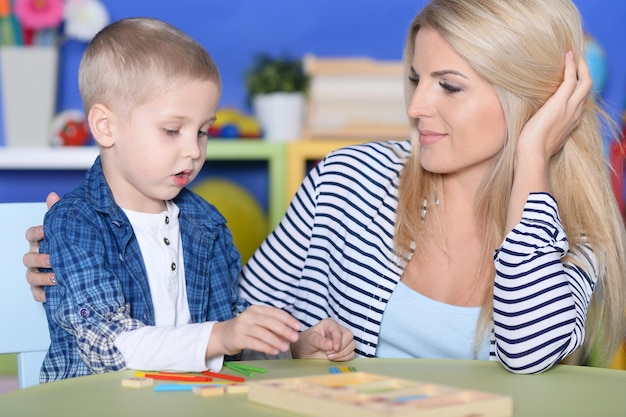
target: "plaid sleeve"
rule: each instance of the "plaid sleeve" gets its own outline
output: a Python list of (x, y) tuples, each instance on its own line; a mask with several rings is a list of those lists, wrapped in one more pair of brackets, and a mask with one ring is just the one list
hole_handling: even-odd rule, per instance
[(55, 273), (57, 285), (46, 289), (47, 302), (45, 304), (51, 331), (51, 345), (49, 355), (56, 369), (77, 361), (77, 354), (92, 372), (96, 373), (120, 369), (124, 367), (124, 358), (113, 343), (120, 332), (134, 330), (144, 325), (130, 316), (130, 306), (126, 303), (121, 283), (107, 261), (107, 252), (117, 251), (109, 234), (102, 232), (106, 226), (103, 219), (92, 212), (74, 209), (70, 206), (57, 203), (46, 216), (44, 223), (46, 233), (42, 248), (50, 254), (51, 264)]

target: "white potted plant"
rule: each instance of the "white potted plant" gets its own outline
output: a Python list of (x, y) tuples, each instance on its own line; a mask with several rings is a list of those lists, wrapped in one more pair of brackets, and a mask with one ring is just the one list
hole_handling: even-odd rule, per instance
[(273, 57), (266, 53), (261, 53), (254, 57), (253, 64), (246, 72), (245, 79), (248, 97), (263, 132), (263, 137), (268, 140), (281, 141), (299, 139), (304, 121), (306, 104), (306, 94), (309, 84), (309, 77), (304, 72), (301, 58), (292, 58), (287, 55)]

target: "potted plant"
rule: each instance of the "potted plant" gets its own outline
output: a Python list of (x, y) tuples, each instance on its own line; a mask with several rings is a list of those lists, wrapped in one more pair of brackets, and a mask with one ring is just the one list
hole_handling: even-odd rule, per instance
[(306, 102), (306, 94), (309, 84), (309, 78), (303, 69), (302, 60), (298, 58), (293, 58), (286, 54), (277, 57), (273, 57), (266, 53), (260, 53), (254, 57), (252, 65), (245, 73), (245, 83), (249, 101), (263, 131), (263, 136), (268, 140), (275, 140), (280, 141), (296, 139), (300, 136), (304, 119)]

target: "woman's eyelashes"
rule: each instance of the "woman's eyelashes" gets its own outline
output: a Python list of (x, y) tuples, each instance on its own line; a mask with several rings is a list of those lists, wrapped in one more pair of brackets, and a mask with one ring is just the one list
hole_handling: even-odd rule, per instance
[[(444, 80), (440, 80), (438, 83), (440, 87), (449, 93), (457, 93), (463, 91), (463, 88), (459, 86), (450, 83)], [(420, 79), (419, 75), (415, 74), (408, 75), (408, 79), (413, 85), (417, 86), (419, 84), (420, 80)]]
[(462, 91), (462, 89), (461, 87), (450, 84), (448, 82), (444, 81), (440, 81), (439, 84), (443, 89), (450, 93), (457, 93)]

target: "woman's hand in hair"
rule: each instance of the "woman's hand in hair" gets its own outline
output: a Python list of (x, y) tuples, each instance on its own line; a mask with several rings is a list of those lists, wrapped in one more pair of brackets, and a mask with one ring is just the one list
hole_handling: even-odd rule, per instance
[(566, 53), (565, 62), (564, 78), (558, 89), (530, 119), (523, 128), (518, 139), (515, 157), (514, 177), (506, 220), (506, 233), (512, 230), (520, 221), (525, 204), (530, 193), (541, 192), (551, 193), (548, 175), (549, 160), (562, 148), (572, 132), (580, 123), (584, 105), (589, 96), (592, 84), (590, 72), (581, 55), (577, 67), (572, 51)]
[(530, 119), (523, 128), (518, 141), (516, 159), (518, 164), (527, 157), (535, 157), (544, 156), (546, 163), (562, 148), (572, 131), (579, 125), (585, 104), (592, 86), (592, 78), (583, 56), (579, 56), (578, 65), (576, 65), (573, 52), (569, 51), (565, 57), (564, 79), (558, 89)]

